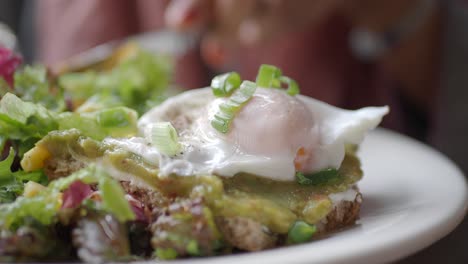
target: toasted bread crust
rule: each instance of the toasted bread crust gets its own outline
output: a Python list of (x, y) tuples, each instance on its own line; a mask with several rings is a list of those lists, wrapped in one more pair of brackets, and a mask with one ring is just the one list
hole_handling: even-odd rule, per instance
[(172, 201), (166, 197), (161, 194), (160, 192), (153, 190), (142, 188), (135, 185), (130, 182), (122, 181), (121, 185), (125, 192), (141, 202), (144, 206), (150, 210), (154, 209), (163, 208), (169, 205)]
[[(277, 246), (282, 243), (278, 235), (272, 233), (265, 226), (258, 222), (249, 218), (237, 216), (235, 217), (216, 217), (216, 224), (224, 239), (228, 243), (232, 246), (239, 249), (249, 251), (259, 251)], [(316, 224), (317, 230), (317, 235), (323, 235), (354, 224), (358, 218), (362, 201), (362, 195), (356, 187), (353, 187), (357, 192), (355, 199), (351, 201), (344, 200), (334, 205), (334, 208), (330, 211), (326, 217)], [(128, 182), (121, 182), (122, 186), (127, 193), (132, 195), (143, 203), (150, 209), (167, 206), (171, 202), (163, 198), (157, 191), (146, 190), (133, 185)]]
[(44, 166), (44, 172), (47, 176), (50, 181), (63, 177), (65, 177), (80, 169), (85, 167), (84, 163), (73, 158), (69, 155), (68, 157), (53, 157), (46, 160)]
[[(225, 240), (234, 247), (240, 249), (248, 251), (257, 251), (277, 246), (279, 241), (277, 236), (271, 233), (261, 224), (251, 219), (242, 217), (232, 217), (228, 218), (219, 218), (217, 221), (217, 225)], [(323, 235), (354, 224), (359, 217), (359, 214), (362, 200), (362, 196), (360, 192), (358, 192), (353, 202), (344, 200), (336, 204), (330, 213), (323, 220), (316, 224), (318, 230), (318, 234)]]
[(248, 218), (242, 217), (219, 217), (216, 222), (219, 229), (223, 236), (224, 240), (234, 247), (240, 249), (248, 251), (259, 251), (267, 248), (271, 248), (275, 246), (278, 239), (278, 237), (268, 231), (268, 229), (258, 222)]
[(329, 233), (345, 227), (353, 225), (359, 218), (359, 214), (362, 201), (362, 195), (359, 191), (355, 197), (354, 201), (342, 201), (335, 205), (334, 209), (327, 215), (326, 219), (324, 219), (317, 224), (316, 225), (318, 229), (318, 233), (323, 234)]
[[(264, 226), (260, 223), (248, 218), (239, 216), (235, 217), (217, 217), (216, 223), (225, 241), (235, 248), (248, 251), (258, 251), (277, 246), (281, 243), (278, 235), (272, 233)], [(354, 224), (359, 217), (359, 214), (362, 200), (362, 196), (357, 187), (353, 187), (357, 192), (355, 199), (352, 201), (345, 200), (338, 202), (325, 218), (316, 224), (317, 230), (317, 234), (323, 235)], [(138, 187), (128, 182), (121, 182), (122, 186), (126, 193), (130, 194), (145, 205), (150, 211), (167, 206), (172, 202), (157, 191)], [(76, 160), (72, 159), (65, 160), (59, 159), (49, 159), (46, 163), (44, 170), (50, 180), (65, 176), (85, 166), (84, 164)]]

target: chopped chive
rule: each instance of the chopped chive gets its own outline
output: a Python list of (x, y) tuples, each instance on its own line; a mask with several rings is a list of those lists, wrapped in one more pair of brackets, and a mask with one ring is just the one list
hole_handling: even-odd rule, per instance
[(186, 247), (187, 252), (191, 255), (194, 256), (199, 256), (200, 254), (199, 246), (198, 245), (197, 241), (192, 239), (193, 240), (190, 240)]
[(151, 131), (151, 143), (162, 153), (169, 156), (174, 156), (179, 152), (181, 147), (178, 141), (178, 137), (177, 132), (170, 122), (159, 122), (152, 125)]
[(258, 74), (256, 80), (257, 85), (263, 87), (267, 88), (271, 87), (275, 88), (279, 88), (280, 86), (278, 79), (282, 74), (281, 70), (277, 67), (272, 65), (264, 64), (260, 66)]
[(328, 184), (332, 182), (340, 176), (340, 175), (337, 169), (332, 168), (328, 168), (318, 172), (310, 174), (304, 174), (301, 172), (296, 172), (296, 178), (297, 182), (301, 185), (315, 185), (315, 186)]
[(243, 81), (239, 89), (234, 92), (228, 100), (228, 101), (223, 103), (219, 106), (219, 110), (211, 121), (211, 125), (217, 130), (222, 133), (226, 133), (229, 131), (229, 127), (236, 114), (241, 108), (244, 104), (248, 102), (255, 92), (256, 88), (256, 84), (252, 82), (248, 81)]
[(299, 94), (300, 92), (299, 86), (298, 86), (297, 82), (290, 78), (285, 76), (281, 76), (279, 79), (281, 82), (287, 85), (287, 89), (286, 91), (289, 95), (293, 96)]
[(227, 133), (229, 129), (229, 124), (228, 120), (224, 120), (214, 117), (216, 118), (211, 121), (211, 125), (217, 130), (222, 133)]
[(175, 249), (171, 248), (157, 248), (155, 252), (156, 257), (162, 260), (169, 260), (177, 258), (177, 253)]
[(282, 88), (282, 85), (286, 85), (287, 90), (286, 91), (289, 95), (293, 96), (299, 94), (300, 90), (297, 82), (287, 76), (283, 76), (281, 71), (278, 67), (270, 65), (264, 64), (260, 66), (258, 74), (256, 80), (257, 85), (262, 87), (269, 88)]
[(218, 97), (222, 97), (229, 96), (241, 85), (241, 78), (239, 74), (235, 72), (230, 72), (228, 73), (222, 74), (217, 76), (212, 79), (211, 86), (214, 95)]
[(316, 232), (316, 228), (315, 225), (311, 225), (303, 221), (296, 221), (291, 227), (289, 231), (288, 232), (288, 242), (295, 244), (298, 243), (303, 243), (309, 241)]

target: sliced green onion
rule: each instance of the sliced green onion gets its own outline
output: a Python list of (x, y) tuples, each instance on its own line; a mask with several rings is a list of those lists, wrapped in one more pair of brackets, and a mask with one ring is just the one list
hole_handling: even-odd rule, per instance
[(99, 189), (101, 194), (102, 200), (102, 205), (103, 209), (113, 214), (120, 222), (124, 222), (135, 219), (135, 215), (132, 210), (128, 202), (125, 197), (125, 193), (119, 183), (113, 179), (109, 177), (103, 177), (99, 179)]
[(241, 78), (239, 74), (235, 72), (230, 72), (228, 73), (222, 74), (217, 76), (212, 79), (211, 85), (213, 93), (215, 96), (220, 97), (230, 96), (241, 84)]
[(137, 130), (137, 125), (138, 115), (135, 110), (120, 106), (96, 111), (83, 113), (71, 112), (63, 112), (57, 115), (58, 130), (66, 130), (75, 128), (81, 131), (84, 135), (100, 140), (106, 137), (128, 137), (136, 134)]
[(109, 127), (113, 128), (120, 127), (125, 127), (129, 126), (133, 123), (133, 120), (137, 119), (136, 113), (128, 111), (128, 109), (124, 107), (116, 107), (114, 108), (110, 108), (101, 110), (97, 112), (97, 121), (100, 126), (105, 127)]
[(306, 175), (301, 172), (296, 172), (296, 179), (299, 184), (304, 185), (323, 185), (332, 183), (340, 177), (340, 175), (337, 169), (332, 168), (328, 168), (318, 172), (310, 174), (306, 174)]
[(195, 240), (193, 239), (189, 241), (186, 247), (187, 252), (191, 255), (194, 256), (199, 256), (200, 254), (199, 245), (198, 247), (198, 242)]
[(13, 163), (15, 156), (15, 152), (13, 148), (11, 147), (10, 147), (8, 156), (4, 159), (5, 160), (0, 161), (0, 182), (10, 180), (12, 172), (11, 171), (11, 167)]
[(309, 241), (315, 233), (316, 229), (315, 225), (311, 225), (303, 221), (296, 221), (291, 227), (289, 231), (288, 232), (288, 242), (293, 243), (303, 243)]
[(177, 132), (170, 122), (160, 122), (154, 124), (151, 129), (151, 143), (162, 153), (169, 156), (173, 156), (180, 152), (181, 147), (178, 141), (178, 137)]
[(278, 78), (281, 82), (287, 85), (287, 91), (286, 89), (287, 94), (291, 95), (292, 96), (296, 95), (300, 93), (300, 90), (298, 85), (296, 81), (286, 76), (282, 76)]
[(227, 133), (229, 129), (229, 124), (228, 120), (221, 119), (216, 116), (215, 117), (211, 122), (211, 125), (217, 130), (222, 133)]
[(226, 133), (229, 131), (229, 127), (236, 113), (241, 109), (244, 104), (248, 102), (255, 92), (256, 88), (256, 84), (252, 82), (248, 81), (243, 81), (239, 89), (234, 92), (227, 102), (222, 103), (219, 107), (219, 111), (214, 115), (214, 119), (212, 119), (211, 124), (215, 129), (222, 133)]
[(177, 252), (175, 249), (171, 248), (157, 248), (155, 252), (156, 257), (162, 260), (169, 260), (177, 258)]
[(250, 81), (243, 81), (239, 90), (234, 93), (230, 98), (229, 100), (231, 105), (239, 104), (239, 108), (251, 98), (255, 92), (256, 88), (257, 87), (255, 83)]
[(256, 80), (257, 85), (262, 87), (269, 88), (280, 88), (286, 84), (287, 88), (286, 92), (292, 96), (299, 94), (300, 91), (297, 82), (287, 76), (283, 76), (281, 70), (277, 67), (270, 65), (264, 64), (260, 66), (258, 74)]
[(280, 83), (278, 79), (278, 78), (282, 76), (282, 74), (281, 70), (277, 67), (272, 65), (264, 64), (260, 66), (258, 74), (256, 78), (256, 81), (257, 85), (262, 87), (269, 88), (269, 87), (278, 88), (280, 87)]

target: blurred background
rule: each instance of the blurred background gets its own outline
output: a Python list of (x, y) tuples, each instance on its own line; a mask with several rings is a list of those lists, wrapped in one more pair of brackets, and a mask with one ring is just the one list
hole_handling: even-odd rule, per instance
[[(288, 75), (300, 82), (302, 93), (341, 107), (352, 109), (369, 105), (390, 105), (392, 110), (383, 126), (403, 133), (433, 146), (454, 160), (466, 174), (468, 170), (468, 28), (468, 1), (462, 0), (392, 0), (297, 0), (293, 1), (277, 0), (187, 0), (179, 1), (125, 0), (0, 0), (0, 40), (19, 51), (27, 62), (45, 63), (53, 71), (65, 62), (100, 44), (118, 41), (139, 34), (148, 34), (162, 44), (156, 48), (168, 50), (176, 57), (175, 82), (186, 89), (206, 86), (215, 74), (229, 70), (238, 71), (245, 79), (254, 79), (259, 65), (265, 63), (277, 65)], [(455, 232), (424, 251), (400, 263), (468, 263), (468, 252), (465, 248), (468, 241), (468, 230), (466, 220)]]

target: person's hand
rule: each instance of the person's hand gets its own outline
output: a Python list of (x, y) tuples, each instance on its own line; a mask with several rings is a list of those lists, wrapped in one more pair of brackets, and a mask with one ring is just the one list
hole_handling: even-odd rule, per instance
[(283, 0), (245, 0), (241, 1), (231, 0), (174, 0), (169, 3), (165, 13), (165, 21), (168, 26), (178, 30), (197, 31), (202, 34), (201, 47), (201, 53), (205, 61), (212, 66), (216, 67), (225, 64), (227, 59), (227, 53), (232, 49), (238, 46), (254, 45), (269, 41), (279, 36), (287, 37), (287, 32), (299, 31), (306, 27), (312, 26), (319, 23), (337, 7), (338, 0), (297, 0), (293, 1)]

